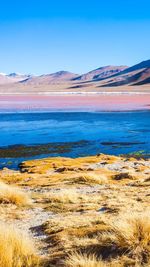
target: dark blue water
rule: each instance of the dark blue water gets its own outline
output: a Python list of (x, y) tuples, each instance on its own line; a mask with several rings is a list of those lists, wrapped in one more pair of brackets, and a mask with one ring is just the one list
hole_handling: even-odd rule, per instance
[[(130, 153), (137, 151), (140, 151), (146, 154), (150, 152), (150, 111), (142, 111), (140, 112), (105, 112), (101, 113), (79, 112), (66, 112), (32, 113), (0, 114), (0, 148), (11, 149), (10, 145), (25, 145), (29, 146), (40, 144), (45, 144), (54, 143), (60, 145), (62, 142), (64, 145), (72, 143), (71, 149), (67, 151), (44, 153), (42, 151), (36, 155), (18, 156), (4, 156), (0, 151), (0, 167), (11, 165), (8, 167), (16, 167), (19, 162), (32, 158), (40, 158), (50, 156), (69, 156), (74, 157), (79, 156), (92, 155), (100, 153), (116, 154), (114, 155)], [(77, 145), (72, 144), (81, 140), (87, 142), (82, 142)]]

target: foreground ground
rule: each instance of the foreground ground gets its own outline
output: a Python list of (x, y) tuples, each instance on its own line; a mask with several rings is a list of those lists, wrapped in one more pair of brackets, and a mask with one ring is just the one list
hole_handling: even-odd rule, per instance
[(149, 211), (150, 185), (150, 160), (110, 156), (101, 154), (96, 156), (75, 159), (65, 158), (52, 158), (23, 162), (20, 166), (20, 171), (9, 170), (5, 168), (0, 173), (0, 212), (1, 222), (0, 245), (0, 267), (7, 267), (55, 266), (78, 267), (145, 266), (150, 266), (150, 215)]

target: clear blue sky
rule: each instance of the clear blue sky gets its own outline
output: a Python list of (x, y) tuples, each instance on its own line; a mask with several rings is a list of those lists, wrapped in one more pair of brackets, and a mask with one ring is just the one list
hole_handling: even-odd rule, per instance
[(116, 65), (124, 64), (131, 65), (150, 58), (150, 0), (67, 0), (7, 0), (1, 2), (0, 11), (0, 72), (15, 72), (41, 74), (54, 72), (60, 70), (68, 70), (77, 73), (83, 73), (98, 67), (111, 64)]

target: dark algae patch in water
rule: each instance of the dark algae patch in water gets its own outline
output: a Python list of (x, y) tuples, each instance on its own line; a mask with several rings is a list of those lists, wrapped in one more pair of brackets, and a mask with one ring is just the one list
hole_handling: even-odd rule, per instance
[(90, 142), (82, 140), (77, 142), (72, 142), (54, 143), (43, 144), (33, 145), (11, 145), (7, 147), (1, 147), (0, 150), (0, 158), (11, 158), (28, 157), (37, 156), (43, 154), (61, 154), (68, 153), (73, 149), (76, 147), (80, 147), (85, 146)]
[(102, 145), (111, 146), (117, 145), (118, 146), (129, 146), (136, 145), (145, 144), (145, 142), (101, 142)]

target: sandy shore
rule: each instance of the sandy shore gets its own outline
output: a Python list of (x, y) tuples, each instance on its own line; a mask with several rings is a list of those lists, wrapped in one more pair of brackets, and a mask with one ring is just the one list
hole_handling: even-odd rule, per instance
[(81, 111), (85, 111), (89, 110), (94, 111), (108, 111), (141, 110), (150, 109), (150, 94), (121, 94), (84, 94), (62, 95), (0, 95), (0, 110), (30, 110), (38, 110), (40, 109), (45, 110), (49, 109), (50, 110), (64, 110), (71, 111), (69, 110)]

